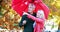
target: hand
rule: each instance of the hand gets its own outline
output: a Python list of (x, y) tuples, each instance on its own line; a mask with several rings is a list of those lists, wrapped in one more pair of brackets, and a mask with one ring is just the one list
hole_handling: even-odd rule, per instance
[(27, 15), (29, 13), (24, 12), (23, 15)]
[(23, 25), (26, 24), (26, 20), (24, 20), (23, 23)]

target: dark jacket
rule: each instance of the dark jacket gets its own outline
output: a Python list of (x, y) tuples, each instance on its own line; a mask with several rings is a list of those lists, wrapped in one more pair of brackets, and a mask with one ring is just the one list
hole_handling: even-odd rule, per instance
[[(34, 31), (33, 26), (34, 21), (31, 19), (27, 18), (27, 15), (23, 15), (20, 23), (19, 24), (20, 27), (24, 26), (24, 28), (23, 32), (33, 32)], [(27, 22), (25, 25), (21, 25), (24, 23), (22, 23), (25, 19)], [(36, 16), (36, 14), (33, 14), (33, 16)]]

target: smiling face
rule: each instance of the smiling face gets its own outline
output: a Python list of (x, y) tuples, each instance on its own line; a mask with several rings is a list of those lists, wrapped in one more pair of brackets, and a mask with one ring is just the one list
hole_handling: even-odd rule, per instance
[(37, 15), (38, 18), (43, 18), (44, 17), (44, 13), (43, 10), (38, 10)]
[(30, 3), (28, 7), (28, 12), (30, 13), (34, 11), (35, 9), (35, 5), (31, 3)]

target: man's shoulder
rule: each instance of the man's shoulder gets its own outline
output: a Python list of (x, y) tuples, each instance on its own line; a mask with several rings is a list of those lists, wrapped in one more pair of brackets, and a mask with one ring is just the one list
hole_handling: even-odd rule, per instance
[(27, 15), (22, 15), (22, 18), (27, 18)]
[(28, 15), (24, 15), (21, 17), (25, 16), (26, 17)]

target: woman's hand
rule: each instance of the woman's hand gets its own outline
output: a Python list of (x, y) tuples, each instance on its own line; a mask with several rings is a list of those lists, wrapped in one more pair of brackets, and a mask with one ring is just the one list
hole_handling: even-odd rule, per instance
[(24, 12), (23, 15), (27, 15), (29, 13)]

